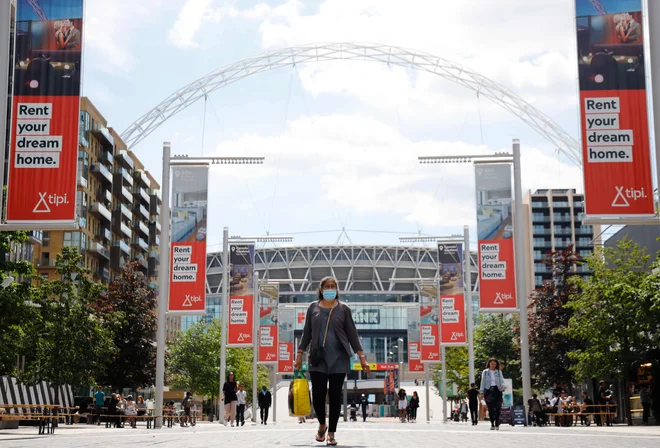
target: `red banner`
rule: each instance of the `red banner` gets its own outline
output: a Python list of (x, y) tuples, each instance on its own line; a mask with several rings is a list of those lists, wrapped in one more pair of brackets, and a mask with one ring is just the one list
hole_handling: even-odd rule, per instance
[(409, 342), (408, 347), (408, 372), (424, 372), (424, 365), (421, 361), (420, 342)]
[(230, 249), (230, 287), (231, 293), (229, 301), (228, 346), (253, 346), (254, 313), (254, 269), (253, 265), (254, 255), (254, 244), (231, 244)]
[(191, 166), (189, 167), (175, 167), (173, 171), (171, 217), (170, 281), (168, 309), (171, 314), (182, 314), (203, 315), (206, 311), (206, 253), (208, 178), (208, 166)]
[(12, 120), (10, 131), (6, 221), (10, 223), (19, 223), (25, 228), (40, 229), (44, 222), (62, 224), (62, 228), (72, 228), (76, 220), (76, 202), (79, 128), (80, 88), (82, 68), (82, 34), (83, 0), (54, 1), (42, 0), (39, 7), (62, 19), (46, 20), (44, 15), (35, 14), (34, 7), (25, 1), (17, 2)]
[(616, 223), (626, 223), (625, 218), (653, 218), (655, 214), (655, 204), (653, 192), (652, 162), (649, 131), (644, 53), (644, 25), (641, 0), (633, 0), (608, 2), (606, 11), (598, 7), (597, 3), (584, 0), (576, 0), (576, 19), (580, 97), (581, 137), (586, 209), (586, 217), (605, 218), (616, 218)]
[(279, 308), (278, 313), (278, 373), (285, 374), (289, 374), (293, 372), (294, 368), (294, 328), (295, 310), (290, 308), (286, 309)]
[(279, 287), (276, 285), (264, 285), (259, 288), (259, 343), (258, 362), (264, 364), (277, 363), (278, 357), (278, 343), (279, 339), (278, 334), (278, 317)]
[(465, 313), (465, 302), (463, 294), (449, 296), (441, 296), (441, 305), (442, 309), (441, 322), (441, 345), (463, 345), (467, 343)]
[(480, 281), (480, 308), (486, 312), (506, 312), (516, 309), (516, 292), (513, 235), (511, 166), (507, 164), (480, 164), (475, 166), (476, 182), (478, 246)]
[(278, 365), (278, 374), (289, 374), (294, 372), (294, 368), (293, 343), (289, 342), (279, 342)]
[(205, 283), (206, 243), (197, 241), (188, 243), (180, 242), (171, 244), (171, 271), (169, 293), (169, 312), (181, 314), (205, 314)]
[(430, 288), (426, 292), (423, 286), (420, 297), (422, 301), (420, 308), (420, 325), (421, 347), (421, 362), (436, 363), (441, 361), (440, 350), (439, 323), (439, 299), (436, 288)]

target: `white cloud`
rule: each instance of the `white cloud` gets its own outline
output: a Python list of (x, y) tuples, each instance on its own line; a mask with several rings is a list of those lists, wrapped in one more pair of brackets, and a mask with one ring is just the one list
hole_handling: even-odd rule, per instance
[(213, 12), (210, 7), (213, 0), (186, 0), (179, 13), (177, 19), (172, 27), (169, 31), (168, 35), (170, 42), (176, 46), (183, 48), (192, 48), (198, 45), (194, 38), (200, 29), (204, 20), (209, 18)]

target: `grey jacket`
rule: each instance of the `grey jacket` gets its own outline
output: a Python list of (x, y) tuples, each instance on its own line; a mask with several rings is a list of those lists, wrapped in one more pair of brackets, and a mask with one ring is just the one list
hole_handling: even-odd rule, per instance
[[(330, 322), (337, 336), (349, 357), (352, 356), (351, 347), (355, 353), (362, 350), (355, 324), (352, 317), (352, 313), (349, 307), (339, 300), (332, 314)], [(308, 308), (302, 337), (298, 349), (304, 351), (306, 351), (312, 341), (319, 341), (320, 336), (325, 330), (325, 326), (323, 325), (324, 317), (323, 313), (318, 302), (312, 302)]]
[(482, 371), (481, 387), (480, 389), (483, 394), (487, 390), (488, 390), (493, 386), (497, 386), (501, 392), (504, 388), (504, 380), (502, 374), (500, 370), (495, 370), (495, 376), (496, 384), (491, 384), (491, 379), (489, 369), (486, 369)]

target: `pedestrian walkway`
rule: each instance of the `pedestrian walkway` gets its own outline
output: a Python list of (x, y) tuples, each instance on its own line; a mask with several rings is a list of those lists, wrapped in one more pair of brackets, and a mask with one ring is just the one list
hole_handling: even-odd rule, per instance
[[(603, 427), (541, 428), (503, 426), (500, 431), (489, 431), (488, 425), (466, 426), (455, 424), (431, 423), (404, 424), (375, 419), (364, 423), (350, 423), (340, 422), (336, 437), (342, 447), (358, 447), (389, 448), (393, 446), (423, 448), (462, 448), (476, 446), (500, 447), (529, 446), (536, 448), (555, 448), (562, 445), (577, 446), (581, 448), (617, 448), (639, 446), (660, 446), (660, 427), (635, 427), (619, 426), (611, 428)], [(240, 428), (225, 427), (218, 424), (201, 422), (196, 427), (188, 428), (175, 427), (156, 430), (136, 429), (107, 429), (89, 425), (78, 425), (71, 427), (60, 427), (54, 436), (37, 436), (35, 427), (0, 431), (0, 445), (15, 448), (42, 447), (57, 448), (69, 448), (73, 446), (120, 446), (129, 444), (142, 447), (184, 447), (232, 446), (244, 448), (269, 446), (290, 447), (321, 447), (313, 439), (316, 428), (316, 422), (309, 422), (305, 424), (287, 423), (263, 426), (250, 423)]]

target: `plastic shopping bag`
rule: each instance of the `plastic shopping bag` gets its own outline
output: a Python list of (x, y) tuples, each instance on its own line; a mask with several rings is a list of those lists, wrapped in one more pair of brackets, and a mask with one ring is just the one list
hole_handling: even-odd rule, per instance
[(290, 416), (300, 417), (304, 417), (311, 414), (311, 400), (308, 381), (305, 376), (301, 371), (294, 371), (294, 378), (290, 383), (288, 399), (289, 411)]

